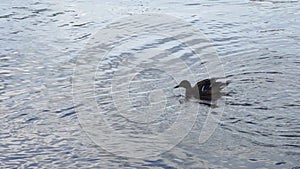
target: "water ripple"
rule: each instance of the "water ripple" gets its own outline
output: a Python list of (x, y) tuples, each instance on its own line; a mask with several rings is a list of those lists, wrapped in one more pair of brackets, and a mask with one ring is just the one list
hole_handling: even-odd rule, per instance
[[(99, 166), (106, 168), (233, 168), (299, 168), (300, 146), (299, 110), (300, 106), (299, 83), (299, 43), (299, 1), (293, 0), (207, 1), (196, 2), (162, 1), (132, 1), (99, 3), (95, 1), (39, 1), (2, 1), (0, 9), (0, 86), (0, 168), (99, 168)], [(181, 40), (199, 50), (215, 48), (224, 67), (226, 78), (232, 82), (225, 90), (228, 94), (222, 119), (217, 121), (219, 126), (209, 140), (203, 144), (199, 144), (199, 133), (202, 129), (210, 107), (202, 105), (192, 130), (179, 144), (169, 151), (159, 156), (146, 159), (133, 159), (114, 156), (93, 143), (83, 131), (77, 118), (78, 110), (87, 105), (73, 105), (73, 94), (77, 92), (89, 94), (91, 90), (95, 91), (92, 97), (109, 120), (115, 120), (113, 126), (116, 130), (134, 133), (159, 133), (168, 129), (178, 116), (178, 106), (183, 105), (179, 100), (172, 88), (177, 82), (166, 73), (152, 67), (164, 65), (178, 67), (177, 57), (190, 67), (196, 74), (195, 82), (209, 77), (205, 67), (208, 61), (204, 58), (198, 59)], [(144, 35), (135, 35), (117, 42), (111, 42), (110, 47), (116, 47), (106, 57), (98, 61), (98, 71), (94, 75), (94, 89), (84, 88), (79, 91), (72, 91), (72, 77), (77, 55), (96, 31), (117, 18), (128, 14), (147, 13), (167, 13), (187, 21), (197, 29), (204, 32), (211, 42), (204, 45), (200, 38), (195, 38), (185, 32), (173, 37), (165, 37), (159, 34), (160, 29), (172, 31), (185, 28), (178, 25), (163, 24), (151, 26), (136, 23), (136, 27), (157, 29), (157, 34), (152, 36)], [(121, 69), (125, 72), (120, 78), (133, 76), (128, 93), (134, 106), (127, 111), (137, 112), (131, 116), (114, 114), (115, 109), (110, 91), (115, 73)], [(151, 49), (162, 50), (150, 59), (142, 59), (133, 55)], [(137, 75), (130, 72), (130, 64), (148, 68)], [(151, 126), (147, 126), (144, 120), (136, 121), (129, 117), (140, 118), (144, 115), (152, 116)], [(112, 27), (122, 30), (129, 25), (116, 22)], [(165, 113), (147, 112), (149, 106), (153, 106), (157, 112), (161, 112), (166, 109)], [(130, 45), (117, 52), (118, 45), (129, 43)], [(125, 91), (120, 90), (112, 94), (120, 95)], [(188, 69), (181, 69), (177, 73), (188, 72)], [(165, 93), (166, 97), (155, 98)], [(154, 93), (149, 95), (145, 88)], [(120, 83), (121, 87), (128, 84)], [(165, 57), (164, 52), (170, 54)], [(214, 112), (219, 113), (217, 107)]]

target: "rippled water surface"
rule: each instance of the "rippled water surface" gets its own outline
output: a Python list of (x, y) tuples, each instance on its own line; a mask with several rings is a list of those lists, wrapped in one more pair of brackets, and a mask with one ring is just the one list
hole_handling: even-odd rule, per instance
[[(299, 20), (300, 2), (296, 0), (225, 1), (221, 0), (213, 1), (122, 1), (118, 2), (82, 1), (11, 1), (5, 0), (0, 2), (0, 111), (0, 168), (295, 168), (300, 168), (300, 85), (300, 39)], [(183, 91), (172, 88), (185, 78), (193, 83), (212, 76), (223, 76), (232, 83), (224, 90), (228, 94), (217, 101), (215, 106), (208, 106), (193, 100), (186, 101), (181, 95)], [(138, 14), (160, 14), (181, 20), (180, 24), (173, 22), (152, 26), (160, 20), (145, 20), (141, 23), (123, 19)], [(190, 36), (189, 26), (193, 27), (195, 32), (202, 32), (205, 36)], [(133, 34), (130, 28), (147, 28), (145, 32)], [(213, 56), (218, 56), (217, 64), (211, 64)], [(102, 43), (118, 32), (113, 40)], [(103, 128), (106, 124), (110, 124), (110, 129)]]

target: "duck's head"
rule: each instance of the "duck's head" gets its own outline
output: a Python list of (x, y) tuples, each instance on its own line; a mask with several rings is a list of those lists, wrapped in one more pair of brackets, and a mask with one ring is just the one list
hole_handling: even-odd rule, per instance
[(182, 80), (184, 81), (181, 81), (179, 85), (178, 85), (173, 88), (177, 88), (182, 87), (188, 89), (186, 88), (191, 88), (191, 85), (189, 81), (185, 80)]

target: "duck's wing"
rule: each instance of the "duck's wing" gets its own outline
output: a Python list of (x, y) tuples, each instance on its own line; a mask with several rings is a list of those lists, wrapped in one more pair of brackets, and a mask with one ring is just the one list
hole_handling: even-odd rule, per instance
[(222, 82), (216, 81), (220, 78), (213, 78), (209, 79), (206, 79), (199, 82), (198, 82), (194, 88), (196, 88), (196, 86), (199, 93), (199, 96), (200, 100), (215, 100), (221, 97), (222, 95), (222, 94), (221, 90), (229, 84), (229, 82)]
[(200, 93), (205, 92), (209, 92), (211, 90), (212, 86), (212, 82), (216, 81), (214, 80), (211, 81), (211, 79), (206, 79), (204, 80), (203, 80), (197, 83), (196, 86), (197, 86)]
[(201, 91), (203, 94), (207, 93), (207, 94), (211, 93), (211, 90), (218, 91), (222, 90), (225, 87), (230, 83), (226, 81), (227, 82), (219, 82), (215, 81), (219, 78), (213, 78), (209, 79), (206, 79), (201, 81), (196, 84), (200, 93)]

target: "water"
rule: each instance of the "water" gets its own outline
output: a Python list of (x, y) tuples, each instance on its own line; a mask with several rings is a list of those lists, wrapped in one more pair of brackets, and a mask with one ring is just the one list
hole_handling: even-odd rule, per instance
[[(166, 1), (155, 2), (147, 1), (100, 2), (90, 1), (47, 1), (41, 2), (30, 0), (22, 2), (10, 1), (2, 1), (0, 11), (0, 76), (0, 127), (0, 168), (162, 168), (299, 168), (300, 151), (299, 92), (300, 35), (298, 18), (300, 5), (298, 1), (200, 1), (196, 2)], [(205, 34), (212, 44), (201, 49), (215, 49), (221, 64), (216, 65), (217, 70), (214, 74), (224, 75), (231, 83), (226, 90), (231, 95), (219, 100), (215, 108), (193, 102), (186, 102), (177, 96), (184, 91), (172, 90), (179, 79), (186, 78), (194, 83), (208, 77), (208, 69), (204, 66), (208, 58), (201, 56), (200, 61), (188, 47), (192, 45), (197, 46), (199, 41), (191, 38), (191, 44), (187, 46), (182, 45), (180, 40), (189, 39), (188, 35), (168, 38), (158, 32), (154, 35), (143, 34), (130, 39), (121, 45), (114, 44), (116, 47), (100, 61), (82, 52), (94, 52), (86, 49), (92, 38), (96, 36), (99, 30), (123, 17), (149, 13), (166, 14), (180, 18)], [(153, 135), (166, 132), (181, 114), (179, 110), (190, 114), (182, 121), (177, 139), (166, 137), (167, 144), (154, 140), (151, 149), (159, 155), (143, 158), (133, 158), (115, 155), (122, 144), (145, 145)], [(93, 106), (97, 106), (109, 122), (114, 122), (113, 130), (133, 136), (124, 142), (107, 139), (93, 140), (93, 133), (84, 131), (86, 122), (97, 123), (90, 115), (98, 117)], [(214, 118), (211, 128), (216, 130), (210, 135), (201, 135), (199, 131), (205, 131), (205, 121), (208, 116)], [(161, 31), (176, 32), (184, 27), (161, 27)], [(136, 150), (129, 146), (120, 153), (130, 154)], [(114, 148), (106, 143), (106, 152), (100, 144), (106, 141), (113, 143)], [(124, 80), (130, 81), (128, 92), (121, 90), (128, 84)], [(162, 145), (170, 146), (167, 151), (160, 152)], [(199, 137), (209, 139), (199, 144)], [(119, 117), (116, 108), (124, 109)], [(134, 107), (123, 105), (124, 99)], [(189, 118), (194, 116), (195, 109), (200, 111), (195, 118)], [(83, 116), (82, 110), (92, 113)], [(79, 72), (75, 68), (87, 68)], [(174, 72), (174, 67), (183, 68)], [(94, 78), (90, 87), (89, 78)], [(154, 53), (160, 57), (146, 55)], [(95, 127), (95, 131), (103, 129)], [(83, 117), (88, 121), (82, 122)], [(139, 140), (143, 144), (136, 144)]]

